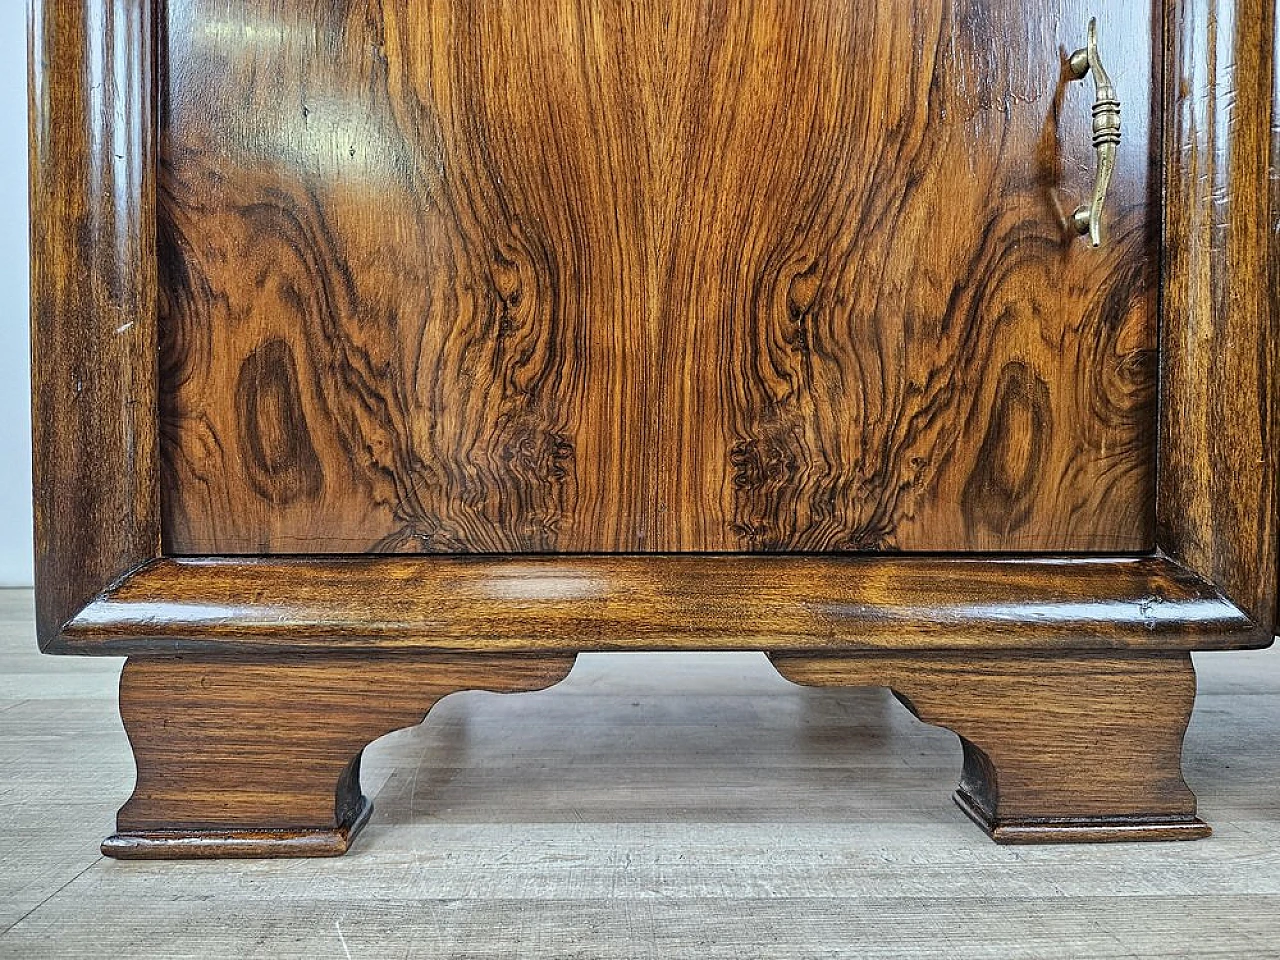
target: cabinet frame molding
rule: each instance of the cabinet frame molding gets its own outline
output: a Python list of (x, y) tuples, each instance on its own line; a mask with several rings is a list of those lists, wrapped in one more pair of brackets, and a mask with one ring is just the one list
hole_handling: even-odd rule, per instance
[[(999, 649), (1204, 649), (1269, 645), (1276, 622), (1276, 452), (1271, 430), (1277, 411), (1274, 263), (1280, 262), (1280, 181), (1274, 176), (1275, 0), (1165, 0), (1161, 13), (1163, 216), (1156, 550), (1145, 558), (835, 556), (785, 559), (763, 555), (521, 558), (385, 557), (317, 558), (317, 565), (342, 564), (341, 580), (310, 574), (308, 563), (279, 558), (167, 558), (162, 549), (159, 487), (156, 216), (157, 117), (156, 8), (151, 0), (29, 0), (30, 57), (33, 405), (37, 623), (40, 648), (50, 653), (147, 654), (398, 649), (545, 653), (605, 649), (760, 649), (821, 652)], [(533, 603), (547, 623), (463, 637), (456, 631), (429, 632), (405, 620), (406, 610), (430, 611), (447, 589), (422, 573), (431, 565), (502, 578), (523, 562), (539, 569), (546, 591), (511, 601), (527, 617)], [(792, 564), (799, 589), (773, 598), (796, 609), (744, 632), (730, 608), (735, 582), (774, 563)], [(845, 578), (859, 601), (817, 614), (805, 605), (805, 579)], [(875, 610), (895, 605), (936, 613), (927, 631), (897, 629)], [(642, 630), (655, 611), (674, 618), (666, 633)], [(594, 589), (566, 599), (565, 578)], [(658, 598), (665, 577), (683, 581)], [(710, 615), (703, 629), (686, 618)], [(559, 629), (577, 624), (579, 640)]]

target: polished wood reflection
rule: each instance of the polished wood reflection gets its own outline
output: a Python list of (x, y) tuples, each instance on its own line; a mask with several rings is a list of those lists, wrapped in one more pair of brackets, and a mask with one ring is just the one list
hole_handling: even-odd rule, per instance
[[(554, 681), (581, 649), (767, 649), (785, 674), (806, 683), (884, 683), (966, 741), (961, 801), (1000, 840), (1201, 836), (1176, 757), (1194, 689), (1187, 651), (1270, 644), (1275, 621), (1275, 340), (1267, 252), (1275, 8), (1261, 0), (1169, 0), (1153, 72), (1148, 10), (1115, 4), (1101, 22), (1127, 119), (1108, 248), (1094, 252), (1070, 237), (1065, 217), (1089, 188), (1088, 91), (1064, 76), (1090, 9), (992, 0), (690, 0), (305, 0), (31, 0), (33, 389), (39, 644), (47, 652), (129, 654), (122, 708), (143, 779), (111, 852), (144, 855), (341, 852), (362, 819), (352, 760), (368, 737), (415, 720), (450, 688), (526, 689)], [(1162, 242), (1159, 499), (1152, 537), (1153, 253)], [(1153, 215), (1151, 171), (1163, 163), (1162, 224)], [(935, 551), (931, 554), (822, 556), (823, 550)], [(196, 549), (294, 556), (172, 557)], [(1144, 85), (1154, 71), (1166, 79), (1154, 112)], [(394, 556), (387, 551), (480, 552), (484, 556)], [(583, 549), (605, 555), (508, 555)]]
[[(1155, 378), (1156, 213), (1150, 194), (1151, 7), (983, 0), (759, 0), (555, 0), (170, 0), (163, 43), (160, 226), (164, 523), (167, 548), (177, 553), (980, 550), (1133, 551), (1151, 547)], [(1064, 58), (1082, 43), (1089, 13), (1096, 13), (1125, 109), (1125, 141), (1108, 207), (1109, 246), (1090, 251), (1064, 223), (1093, 183), (1088, 86), (1069, 82)]]
[(1253, 623), (1212, 585), (1163, 558), (904, 558), (896, 556), (662, 556), (406, 557), (402, 556), (161, 559), (147, 565), (88, 605), (62, 630), (60, 651), (128, 656), (167, 653), (226, 655), (469, 651), (490, 654), (572, 653), (607, 650), (803, 650), (827, 655), (873, 651), (997, 651), (1041, 656), (1066, 650), (1176, 651), (1236, 648), (1261, 642)]
[(1276, 68), (1275, 7), (1263, 0), (1240, 0), (1222, 5), (1212, 0), (1187, 0), (1166, 9), (1165, 218), (1162, 300), (1165, 320), (1160, 345), (1162, 367), (1158, 530), (1162, 551), (1206, 574), (1262, 625), (1276, 619), (1278, 425), (1280, 421), (1279, 354), (1276, 335), (1280, 301), (1280, 72)]

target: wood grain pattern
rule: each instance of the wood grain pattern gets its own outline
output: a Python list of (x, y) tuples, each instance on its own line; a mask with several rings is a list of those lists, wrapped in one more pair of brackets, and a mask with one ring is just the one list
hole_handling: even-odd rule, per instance
[(1129, 657), (1079, 655), (1046, 657), (936, 656), (925, 658), (770, 655), (775, 668), (793, 682), (817, 685), (887, 685), (919, 718), (957, 732), (964, 748), (964, 766), (956, 802), (999, 842), (1018, 843), (1190, 839), (1208, 836), (1210, 828), (1196, 817), (1196, 803), (1181, 774), (1181, 747), (1195, 698), (1195, 673), (1188, 653)]
[[(1064, 62), (1090, 12), (1073, 0), (1029, 11), (1011, 0), (592, 2), (509, 0), (177, 0), (156, 6), (162, 31), (152, 49), (151, 5), (129, 0), (33, 6), (33, 270), (41, 638), (49, 649), (147, 654), (127, 671), (121, 704), (139, 756), (139, 791), (122, 816), (119, 855), (341, 852), (362, 817), (353, 760), (372, 736), (417, 720), (440, 694), (469, 685), (521, 690), (554, 680), (578, 649), (771, 649), (787, 675), (813, 682), (887, 683), (966, 740), (966, 807), (1002, 840), (1088, 839), (1202, 834), (1176, 760), (1195, 683), (1184, 650), (1269, 642), (1275, 598), (1275, 331), (1266, 288), (1271, 169), (1273, 0), (1169, 4), (1166, 84), (1153, 87), (1149, 9), (1111, 6), (1102, 31), (1126, 104), (1127, 153), (1111, 199), (1112, 246), (1101, 255), (1070, 239), (1062, 221), (1089, 185), (1087, 86), (1066, 83)], [(1152, 509), (1157, 247), (1151, 96), (1164, 96), (1166, 278), (1158, 525)], [(818, 558), (814, 553), (893, 551), (1051, 551), (1042, 558)], [(320, 557), (321, 553), (668, 553), (650, 557)], [(161, 509), (168, 550), (310, 554), (238, 561), (158, 559)], [(806, 551), (803, 557), (677, 556), (687, 551)], [(1147, 552), (1143, 558), (1065, 560), (1069, 552)], [(164, 497), (157, 495), (155, 410), (159, 409)]]
[[(1270, 39), (1272, 96), (1271, 101), (1271, 124), (1269, 164), (1267, 168), (1270, 224), (1265, 286), (1269, 292), (1268, 306), (1270, 323), (1264, 324), (1261, 333), (1269, 337), (1277, 336), (1277, 320), (1280, 316), (1280, 19), (1273, 6)], [(1258, 584), (1250, 591), (1257, 599), (1258, 611), (1265, 613), (1264, 604), (1269, 595), (1274, 602), (1270, 620), (1262, 619), (1261, 626), (1270, 628), (1271, 633), (1280, 632), (1280, 593), (1273, 584), (1270, 589), (1264, 584)], [(1277, 427), (1280, 423), (1280, 401), (1277, 401), (1275, 410), (1269, 418), (1268, 433), (1273, 470), (1280, 462), (1280, 453), (1275, 450)], [(1272, 521), (1277, 555), (1269, 573), (1274, 577), (1280, 569), (1280, 493), (1273, 493), (1277, 501)], [(1264, 565), (1256, 572), (1265, 575), (1268, 569)], [(1272, 490), (1277, 488), (1273, 477)], [(1272, 385), (1279, 392), (1280, 386)]]
[(104, 588), (133, 567), (156, 556), (160, 546), (156, 401), (156, 328), (155, 201), (150, 4), (142, 0), (33, 1), (30, 6), (30, 166), (33, 473), (38, 636), (42, 645), (53, 644), (63, 623)]
[(103, 845), (104, 854), (125, 858), (176, 858), (250, 856), (318, 856), (342, 854), (368, 815), (370, 802), (360, 793), (360, 753), (368, 743), (388, 732), (420, 722), (438, 699), (463, 688), (511, 692), (546, 688), (567, 676), (574, 658), (502, 657), (469, 658), (421, 657), (413, 660), (359, 657), (240, 659), (233, 662), (167, 658), (128, 661), (120, 683), (120, 709), (136, 760), (137, 780), (133, 795), (119, 812), (116, 834)]
[[(1148, 167), (1153, 163), (1151, 11), (1135, 3), (1096, 10), (1076, 0), (1027, 6), (1009, 0), (601, 1), (173, 0), (166, 5), (160, 199), (164, 528), (171, 553), (980, 550), (1139, 551), (1151, 548), (1155, 380), (1156, 222)], [(1081, 43), (1090, 12), (1101, 13), (1104, 42), (1126, 106), (1126, 140), (1109, 204), (1111, 245), (1094, 252), (1067, 234), (1063, 219), (1092, 186), (1088, 85), (1067, 82), (1063, 56)]]
[(1271, 152), (1275, 15), (1273, 0), (1187, 0), (1167, 5), (1165, 219), (1161, 426), (1158, 504), (1159, 542), (1168, 554), (1211, 579), (1256, 619), (1261, 634), (1272, 634), (1276, 615), (1277, 510), (1276, 471), (1280, 458), (1273, 426), (1278, 422), (1275, 287), (1268, 263), (1278, 224), (1269, 205), (1275, 158)]
[(327, 558), (156, 562), (120, 584), (70, 622), (63, 635), (65, 649), (83, 653), (153, 655), (184, 651), (229, 655), (279, 651), (410, 652), (425, 650), (522, 653), (660, 649), (687, 650), (935, 651), (940, 650), (1212, 649), (1261, 643), (1250, 620), (1211, 585), (1166, 560), (995, 560), (862, 557), (669, 556), (562, 558)]

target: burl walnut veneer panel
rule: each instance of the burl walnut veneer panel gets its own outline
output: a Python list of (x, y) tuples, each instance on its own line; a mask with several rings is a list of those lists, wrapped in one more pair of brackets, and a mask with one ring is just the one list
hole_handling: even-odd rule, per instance
[[(1025, 4), (1014, 0), (575, 0), (169, 0), (159, 36), (159, 223), (162, 495), (166, 549), (172, 553), (810, 551), (1141, 551), (1152, 547), (1158, 209), (1154, 198), (1150, 5)], [(1090, 250), (1063, 223), (1092, 187), (1091, 84), (1069, 81), (1065, 56), (1081, 44), (1092, 12), (1125, 107), (1125, 139), (1107, 207), (1108, 245)]]

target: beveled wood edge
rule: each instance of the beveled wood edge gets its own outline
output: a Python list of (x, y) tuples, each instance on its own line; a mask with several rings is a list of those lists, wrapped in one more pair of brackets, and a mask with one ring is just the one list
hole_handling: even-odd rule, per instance
[(157, 404), (158, 390), (156, 231), (156, 140), (154, 6), (150, 0), (29, 0), (28, 19), (33, 489), (37, 634), (42, 648), (53, 646), (61, 625), (109, 585), (161, 551)]
[(1276, 182), (1275, 67), (1277, 28), (1275, 0), (1164, 0), (1162, 112), (1163, 207), (1159, 430), (1157, 450), (1156, 539), (1160, 550), (1219, 586), (1267, 632), (1275, 631), (1277, 612), (1277, 563), (1280, 552), (1277, 482), (1280, 452), (1273, 433), (1280, 420), (1280, 363), (1274, 274), (1280, 265), (1280, 241), (1273, 226), (1280, 214), (1280, 183)]
[(336, 828), (300, 828), (295, 830), (225, 831), (182, 830), (122, 832), (113, 833), (100, 846), (103, 855), (117, 859), (131, 860), (298, 858), (338, 857), (345, 854), (372, 814), (373, 805), (368, 797), (362, 795), (360, 806), (349, 823)]
[[(1208, 582), (1166, 558), (910, 558), (883, 556), (809, 557), (713, 556), (547, 556), (538, 557), (468, 557), (189, 558), (152, 560), (95, 599), (63, 627), (48, 652), (118, 656), (408, 653), (541, 654), (619, 651), (769, 651), (844, 654), (862, 652), (1133, 650), (1144, 652), (1259, 648), (1274, 639)], [(850, 593), (834, 616), (820, 597), (794, 587), (767, 602), (777, 617), (764, 626), (743, 613), (739, 604), (751, 589), (736, 582), (745, 570), (808, 562), (850, 579)], [(481, 582), (540, 568), (544, 576), (518, 580), (523, 590), (510, 601), (449, 591), (418, 577), (435, 564), (444, 580), (464, 574)], [(920, 587), (925, 561), (941, 584), (951, 583), (939, 571), (981, 579), (997, 596), (996, 602), (977, 603), (970, 594)], [(565, 598), (556, 588), (586, 574), (593, 584), (592, 596)], [(667, 584), (696, 578), (701, 592), (685, 595)], [(1058, 600), (1027, 596), (1029, 578)], [(854, 581), (874, 584), (859, 595)], [(548, 594), (537, 594), (538, 583), (551, 584)], [(329, 576), (316, 575), (322, 562)]]
[[(148, 0), (29, 0), (33, 383), (37, 582), (37, 632), (41, 649), (53, 653), (118, 653), (121, 646), (86, 642), (75, 625), (94, 619), (111, 589), (144, 572), (161, 553), (155, 408), (158, 395), (156, 340), (158, 281), (155, 262), (156, 74), (153, 9)], [(1189, 285), (1192, 275), (1213, 277), (1250, 298), (1244, 309), (1215, 317), (1234, 300), (1190, 299), (1184, 314), (1162, 308), (1160, 394), (1178, 403), (1162, 403), (1157, 488), (1157, 548), (1232, 598), (1233, 624), (1214, 642), (1186, 643), (1188, 649), (1259, 647), (1270, 643), (1277, 616), (1276, 446), (1268, 435), (1277, 410), (1275, 315), (1253, 302), (1272, 285), (1267, 257), (1245, 257), (1227, 243), (1194, 243), (1205, 223), (1223, 215), (1221, 183), (1214, 179), (1187, 203), (1165, 203), (1164, 246), (1186, 240), (1192, 259), (1165, 256), (1165, 283)], [(1208, 0), (1164, 0), (1163, 154), (1167, 168), (1179, 152), (1213, 170), (1215, 142), (1192, 135), (1219, 123), (1236, 133), (1273, 116), (1273, 63), (1255, 52), (1276, 34), (1273, 0), (1229, 0), (1233, 15), (1212, 14)], [(1267, 246), (1280, 197), (1268, 181), (1276, 156), (1263, 132), (1260, 151), (1227, 169), (1229, 199), (1254, 196), (1256, 205), (1224, 204), (1237, 235)], [(1232, 343), (1261, 342), (1243, 390), (1256, 383), (1260, 424), (1225, 416), (1197, 386), (1223, 377), (1222, 338), (1176, 334), (1215, 329), (1218, 318), (1228, 325)], [(1254, 451), (1262, 432), (1266, 441), (1240, 484), (1234, 480), (1241, 463), (1219, 456), (1205, 481), (1172, 483), (1181, 417), (1209, 417), (1219, 432), (1218, 451)], [(1186, 89), (1173, 66), (1199, 49), (1232, 66), (1233, 84), (1199, 71)], [(1192, 517), (1189, 500), (1207, 496), (1267, 525), (1262, 536), (1241, 523)], [(103, 110), (88, 116), (89, 89), (109, 93)], [(81, 480), (118, 475), (98, 497)], [(69, 231), (77, 210), (88, 211), (90, 229)], [(125, 59), (135, 67), (124, 78), (106, 74)], [(93, 143), (123, 143), (123, 152), (93, 150)], [(111, 283), (82, 267), (101, 263)], [(89, 24), (105, 25), (110, 38), (92, 36)], [(80, 451), (74, 470), (62, 459), (67, 451)], [(1185, 105), (1195, 113), (1189, 125), (1178, 111)], [(141, 246), (118, 243), (121, 237), (135, 237)], [(129, 461), (103, 464), (117, 452)], [(96, 44), (111, 54), (90, 56)], [(134, 644), (133, 653), (156, 652)], [(87, 385), (92, 403), (80, 400)], [(1235, 33), (1219, 36), (1224, 23)]]
[(1087, 843), (1141, 842), (1203, 839), (1213, 834), (1210, 825), (1197, 817), (1161, 817), (1018, 819), (993, 819), (975, 798), (962, 788), (952, 793), (955, 804), (997, 843), (1008, 845)]

